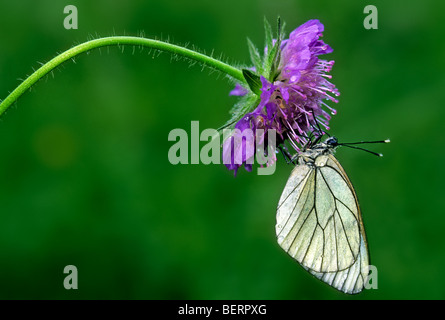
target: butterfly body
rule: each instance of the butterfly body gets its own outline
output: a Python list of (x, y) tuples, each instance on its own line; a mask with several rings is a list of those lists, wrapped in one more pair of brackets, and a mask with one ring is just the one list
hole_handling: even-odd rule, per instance
[(328, 138), (327, 141), (315, 145), (311, 148), (307, 148), (302, 152), (297, 155), (297, 161), (299, 165), (304, 165), (321, 167), (325, 165), (326, 157), (320, 157), (322, 156), (326, 156), (334, 153), (337, 146), (337, 140), (334, 138), (330, 140)]
[(368, 274), (369, 258), (365, 232), (356, 194), (350, 181), (340, 164), (333, 155), (338, 144), (336, 138), (330, 137), (325, 141), (308, 148), (297, 155), (297, 165), (293, 170), (284, 189), (278, 205), (276, 231), (278, 243), (286, 252), (314, 276), (341, 291), (352, 294), (362, 291)]

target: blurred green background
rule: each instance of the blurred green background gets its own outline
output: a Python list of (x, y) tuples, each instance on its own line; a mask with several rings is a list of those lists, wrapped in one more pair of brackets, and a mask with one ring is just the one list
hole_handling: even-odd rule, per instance
[[(352, 297), (340, 293), (310, 276), (277, 245), (274, 232), (277, 203), (292, 168), (280, 157), (275, 175), (261, 176), (241, 170), (236, 178), (222, 165), (170, 165), (167, 155), (169, 149), (168, 132), (177, 127), (190, 132), (190, 121), (199, 120), (201, 129), (218, 127), (228, 119), (228, 111), (237, 99), (227, 96), (233, 86), (221, 76), (183, 62), (171, 62), (167, 53), (155, 58), (147, 51), (111, 48), (92, 52), (64, 65), (31, 89), (0, 120), (0, 299), (401, 299), (445, 299), (444, 205), (444, 128), (445, 103), (443, 3), (427, 0), (410, 2), (396, 1), (232, 1), (128, 1), (112, 4), (108, 1), (42, 1), (2, 1), (0, 5), (0, 98), (5, 98), (32, 69), (63, 51), (94, 36), (136, 35), (143, 30), (147, 37), (169, 38), (173, 43), (190, 43), (207, 52), (222, 53), (230, 63), (245, 64), (249, 62), (246, 37), (262, 47), (264, 15), (273, 23), (279, 14), (286, 22), (288, 32), (309, 19), (319, 18), (325, 26), (324, 40), (335, 49), (326, 59), (334, 59), (333, 81), (341, 92), (338, 113), (331, 122), (331, 132), (342, 141), (354, 141), (391, 138), (392, 144), (371, 146), (373, 150), (384, 153), (383, 159), (347, 148), (338, 149), (337, 155), (355, 186), (361, 205), (371, 251), (371, 263), (378, 268), (378, 290), (369, 290)], [(65, 30), (63, 8), (69, 4), (76, 5), (79, 11), (79, 30)], [(368, 3), (378, 7), (378, 30), (365, 30), (363, 9)], [(75, 265), (79, 272), (79, 290), (64, 290), (65, 265)]]

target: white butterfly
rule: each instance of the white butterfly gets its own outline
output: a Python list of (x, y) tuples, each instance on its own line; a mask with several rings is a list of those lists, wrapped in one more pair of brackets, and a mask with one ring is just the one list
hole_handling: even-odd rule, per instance
[[(316, 277), (333, 287), (348, 294), (354, 294), (362, 291), (367, 280), (369, 263), (369, 257), (364, 226), (356, 194), (350, 181), (340, 164), (333, 155), (335, 148), (339, 145), (337, 139), (330, 136), (324, 143), (319, 143), (300, 153), (297, 158), (298, 163), (291, 174), (280, 198), (277, 210), (276, 234), (279, 245), (308, 271)], [(377, 155), (381, 155), (370, 151), (365, 150)], [(390, 142), (387, 140), (378, 142)]]

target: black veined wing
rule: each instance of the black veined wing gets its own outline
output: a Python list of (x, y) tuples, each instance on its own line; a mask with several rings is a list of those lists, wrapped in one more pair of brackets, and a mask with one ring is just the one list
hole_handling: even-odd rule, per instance
[(368, 275), (369, 258), (366, 237), (358, 202), (356, 194), (350, 181), (342, 167), (333, 155), (337, 140), (330, 138), (326, 142), (318, 144), (302, 153), (298, 156), (298, 164), (293, 170), (283, 191), (278, 205), (276, 231), (278, 243), (284, 250), (314, 276), (335, 288), (346, 293), (354, 294), (362, 291)]

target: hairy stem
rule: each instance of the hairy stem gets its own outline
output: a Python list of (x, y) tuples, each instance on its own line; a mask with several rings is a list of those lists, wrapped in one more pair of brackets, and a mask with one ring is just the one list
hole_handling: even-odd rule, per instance
[(168, 52), (186, 57), (214, 69), (218, 70), (239, 81), (245, 82), (242, 71), (221, 61), (208, 56), (186, 48), (161, 41), (139, 37), (121, 36), (113, 36), (96, 39), (86, 42), (76, 46), (60, 54), (45, 64), (33, 73), (25, 80), (0, 103), (0, 116), (28, 90), (32, 86), (39, 80), (61, 64), (81, 54), (96, 48), (118, 45), (125, 45), (142, 46)]

